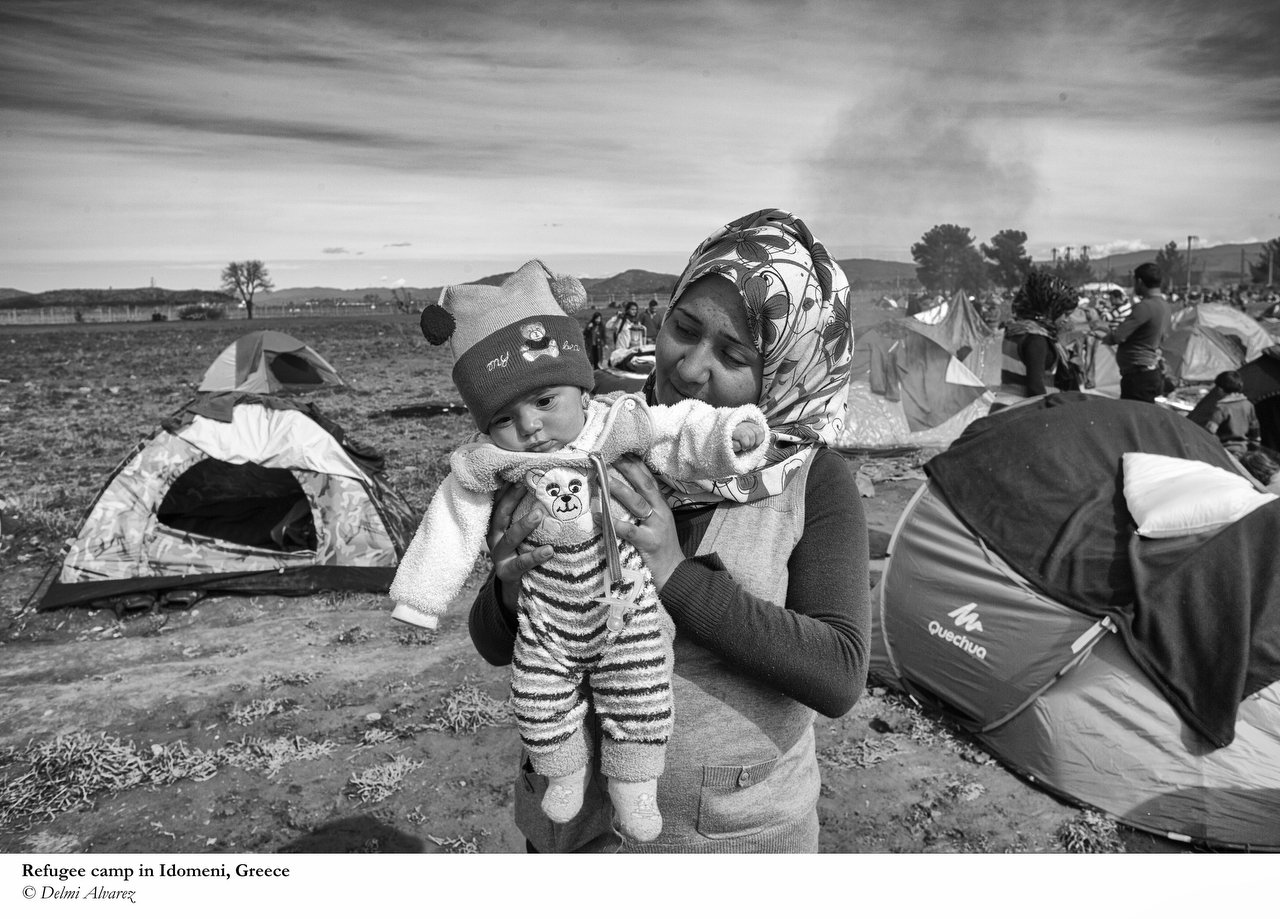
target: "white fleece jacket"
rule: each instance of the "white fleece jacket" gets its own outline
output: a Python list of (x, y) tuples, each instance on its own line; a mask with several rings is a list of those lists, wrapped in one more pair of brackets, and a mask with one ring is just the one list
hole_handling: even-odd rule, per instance
[[(768, 429), (762, 412), (754, 404), (720, 409), (692, 399), (670, 406), (646, 406), (640, 395), (611, 393), (590, 400), (584, 428), (571, 444), (550, 454), (503, 451), (485, 435), (455, 450), (450, 458), (451, 472), (439, 486), (400, 565), (390, 590), (391, 599), (414, 609), (433, 625), (461, 590), (485, 544), (495, 491), (506, 482), (526, 481), (531, 491), (516, 510), (517, 517), (529, 511), (539, 498), (551, 511), (529, 538), (529, 544), (564, 544), (584, 538), (596, 529), (586, 489), (573, 504), (552, 506), (533, 484), (553, 469), (574, 470), (585, 489), (590, 472), (589, 452), (599, 453), (609, 465), (628, 452), (641, 456), (649, 466), (674, 480), (687, 481), (743, 474), (762, 464), (769, 444)], [(749, 452), (734, 454), (732, 432), (742, 422), (754, 422), (762, 433), (760, 445)]]

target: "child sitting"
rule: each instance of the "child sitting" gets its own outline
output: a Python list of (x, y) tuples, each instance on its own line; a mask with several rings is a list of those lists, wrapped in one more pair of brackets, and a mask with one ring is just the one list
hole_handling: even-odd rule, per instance
[(453, 378), (481, 433), (450, 455), (451, 472), (437, 490), (391, 586), (395, 619), (431, 628), (459, 592), (484, 546), (495, 493), (506, 482), (523, 482), (528, 492), (515, 512), (516, 519), (541, 505), (542, 520), (527, 544), (554, 546), (552, 558), (523, 575), (517, 607), (518, 626), (512, 676), (513, 707), (531, 766), (549, 782), (541, 807), (552, 821), (568, 822), (582, 806), (593, 742), (584, 716), (593, 708), (600, 727), (600, 765), (621, 830), (638, 841), (652, 841), (662, 830), (655, 794), (673, 721), (671, 686), (673, 624), (661, 604), (638, 550), (614, 538), (607, 503), (607, 466), (627, 452), (637, 454), (672, 479), (686, 481), (743, 474), (762, 463), (769, 439), (763, 413), (754, 405), (720, 409), (690, 399), (673, 406), (649, 406), (635, 393), (589, 397), (595, 379), (578, 322), (562, 310), (585, 304), (585, 293), (576, 279), (552, 275), (540, 261), (530, 261), (499, 286), (461, 285), (445, 288), (439, 304), (423, 311), (423, 332), (434, 345), (450, 341), (454, 357)]
[(1189, 419), (1217, 435), (1224, 448), (1238, 458), (1243, 457), (1252, 447), (1257, 445), (1260, 434), (1259, 421), (1253, 403), (1243, 394), (1244, 387), (1241, 375), (1235, 371), (1224, 371), (1215, 378), (1215, 385), (1197, 404), (1188, 415)]

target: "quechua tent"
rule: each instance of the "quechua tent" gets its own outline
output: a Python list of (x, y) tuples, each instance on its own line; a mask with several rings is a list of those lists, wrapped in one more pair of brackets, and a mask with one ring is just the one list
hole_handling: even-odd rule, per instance
[(1274, 563), (1275, 534), (1280, 527), (1280, 501), (1267, 502), (1236, 521), (1211, 531), (1158, 539), (1138, 535), (1124, 493), (1124, 454), (1136, 452), (1199, 462), (1234, 477), (1240, 472), (1212, 435), (1164, 407), (1069, 392), (1004, 410), (973, 424), (950, 448), (925, 464), (929, 478), (900, 517), (875, 594), (871, 670), (878, 678), (951, 715), (1008, 767), (1061, 796), (1103, 811), (1129, 825), (1182, 840), (1258, 850), (1280, 850), (1280, 570)]

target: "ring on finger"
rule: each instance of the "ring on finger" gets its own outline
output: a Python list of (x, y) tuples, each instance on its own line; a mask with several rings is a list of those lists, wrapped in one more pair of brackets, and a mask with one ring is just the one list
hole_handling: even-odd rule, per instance
[(655, 509), (652, 505), (647, 512), (647, 513), (641, 516), (636, 516), (637, 523), (645, 521), (654, 514)]

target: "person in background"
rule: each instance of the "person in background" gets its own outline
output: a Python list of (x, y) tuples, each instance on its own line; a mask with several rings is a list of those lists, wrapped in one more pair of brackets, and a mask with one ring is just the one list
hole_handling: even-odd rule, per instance
[[(657, 794), (664, 828), (655, 843), (633, 845), (617, 833), (607, 796), (594, 773), (581, 813), (568, 825), (552, 826), (538, 806), (546, 784), (523, 764), (515, 785), (515, 819), (531, 851), (638, 851), (676, 853), (817, 852), (820, 779), (813, 726), (816, 711), (834, 719), (848, 712), (864, 690), (868, 664), (870, 621), (867, 533), (861, 498), (847, 463), (829, 447), (843, 427), (852, 343), (848, 283), (840, 267), (799, 218), (779, 210), (763, 210), (731, 222), (697, 246), (678, 282), (656, 344), (656, 364), (643, 392), (650, 404), (670, 405), (694, 398), (718, 407), (758, 405), (774, 435), (763, 468), (744, 476), (699, 483), (693, 490), (653, 475), (637, 460), (619, 461), (620, 478), (611, 484), (616, 533), (643, 555), (661, 600), (676, 625), (673, 685), (676, 717)], [(488, 536), (493, 572), (476, 597), (470, 616), (471, 640), (489, 663), (506, 667), (512, 660), (516, 623), (512, 602), (523, 575), (550, 557), (523, 546), (536, 521), (514, 514), (525, 490), (514, 485), (496, 499)]]
[(611, 300), (605, 308), (609, 315), (604, 322), (606, 333), (605, 345), (606, 353), (613, 350), (618, 328), (622, 320), (622, 310), (616, 301)]
[(648, 302), (646, 309), (640, 316), (640, 321), (646, 333), (647, 341), (652, 342), (656, 340), (662, 320), (663, 314), (657, 312), (658, 302), (655, 298)]
[(1257, 447), (1260, 435), (1259, 421), (1254, 405), (1245, 395), (1242, 377), (1237, 371), (1224, 371), (1215, 378), (1215, 385), (1197, 404), (1188, 415), (1189, 419), (1217, 435), (1224, 448), (1238, 458)]
[(1110, 327), (1115, 327), (1128, 318), (1132, 311), (1132, 307), (1129, 298), (1123, 291), (1116, 289), (1111, 289), (1104, 301), (1099, 304), (1098, 312), (1100, 320)]
[(587, 350), (587, 355), (593, 369), (603, 369), (606, 354), (605, 347), (605, 338), (606, 332), (601, 312), (596, 311), (591, 316), (583, 331), (584, 340)]
[(644, 327), (640, 321), (638, 304), (634, 301), (628, 301), (624, 306), (620, 315), (620, 321), (615, 335), (614, 350), (625, 350), (640, 347), (647, 343)]
[(1146, 262), (1134, 269), (1134, 289), (1137, 302), (1133, 304), (1130, 315), (1113, 329), (1095, 328), (1094, 334), (1105, 343), (1117, 345), (1116, 358), (1121, 375), (1121, 399), (1153, 402), (1164, 393), (1164, 378), (1162, 344), (1171, 329), (1171, 309), (1161, 293), (1162, 274), (1156, 263)]
[(1241, 459), (1241, 463), (1245, 468), (1263, 487), (1267, 491), (1273, 494), (1280, 494), (1280, 464), (1263, 450), (1250, 450)]
[(1014, 296), (1012, 308), (1014, 318), (1005, 326), (1004, 363), (1002, 382), (1024, 386), (1026, 396), (1045, 395), (1057, 369), (1066, 370), (1068, 361), (1059, 341), (1058, 321), (1076, 309), (1078, 300), (1075, 290), (1064, 281), (1041, 269), (1033, 269)]
[[(624, 328), (628, 328), (629, 324), (638, 322), (638, 305), (633, 301), (628, 301), (619, 307), (612, 317), (606, 321), (606, 328), (608, 332), (608, 345), (610, 351), (630, 346), (627, 344), (620, 344), (619, 339), (623, 334)], [(629, 342), (632, 333), (628, 330), (623, 342)]]

